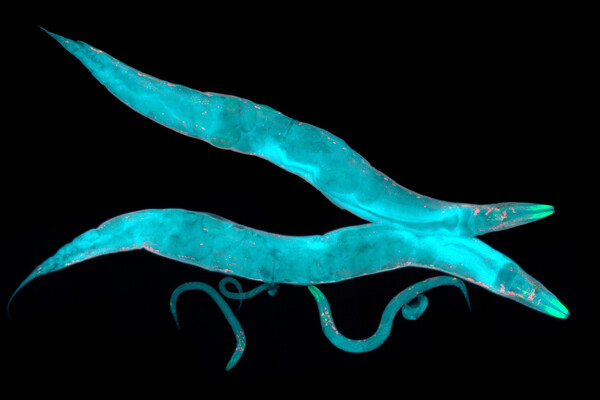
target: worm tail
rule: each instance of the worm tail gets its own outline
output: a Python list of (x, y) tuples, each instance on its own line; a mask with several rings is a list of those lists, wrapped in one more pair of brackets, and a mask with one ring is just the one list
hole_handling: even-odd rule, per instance
[(256, 116), (256, 108), (253, 102), (233, 96), (198, 91), (185, 86), (171, 83), (144, 73), (121, 62), (108, 54), (81, 41), (71, 40), (43, 29), (76, 58), (81, 61), (97, 80), (101, 83), (116, 97), (134, 110), (148, 118), (180, 133), (207, 141), (217, 147), (226, 148), (239, 147), (242, 133), (254, 127)]
[(176, 324), (180, 330), (180, 326), (176, 309), (177, 301), (178, 297), (184, 292), (191, 290), (199, 290), (208, 294), (220, 308), (231, 327), (236, 338), (236, 348), (226, 367), (226, 371), (228, 371), (235, 366), (241, 357), (246, 347), (246, 337), (243, 329), (239, 321), (225, 300), (217, 291), (207, 284), (200, 282), (189, 282), (181, 285), (172, 293), (170, 304), (170, 309)]
[(101, 255), (129, 251), (148, 247), (149, 243), (143, 234), (149, 224), (153, 223), (152, 212), (145, 211), (127, 214), (111, 219), (95, 229), (90, 230), (77, 237), (71, 242), (59, 249), (55, 255), (47, 259), (35, 269), (31, 273), (18, 287), (10, 298), (7, 307), (8, 314), (10, 318), (9, 308), (12, 301), (16, 295), (27, 283), (40, 276), (67, 268), (75, 264)]

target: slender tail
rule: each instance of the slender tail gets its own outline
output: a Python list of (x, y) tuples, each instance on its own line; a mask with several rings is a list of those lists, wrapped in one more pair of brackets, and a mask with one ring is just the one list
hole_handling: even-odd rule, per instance
[(111, 219), (95, 229), (90, 230), (77, 237), (71, 242), (60, 248), (55, 255), (47, 259), (35, 269), (29, 275), (17, 288), (10, 298), (7, 307), (8, 316), (12, 319), (10, 313), (10, 306), (17, 293), (26, 285), (34, 279), (40, 276), (64, 269), (70, 266), (95, 257), (107, 254), (135, 250), (145, 248), (146, 244), (139, 232), (143, 229), (144, 217), (149, 215), (145, 212), (127, 214)]
[[(51, 36), (82, 63), (102, 85), (103, 85), (116, 97), (135, 111), (156, 122), (179, 133), (201, 139), (221, 148), (231, 148), (240, 138), (240, 129), (244, 128), (235, 116), (246, 113), (246, 110), (255, 111), (253, 103), (232, 96), (201, 92), (182, 85), (174, 84), (149, 75), (129, 66), (106, 53), (84, 42), (66, 38), (41, 28)], [(252, 117), (248, 123), (253, 126)]]
[(199, 282), (189, 282), (181, 285), (172, 293), (170, 304), (170, 309), (176, 324), (180, 330), (180, 326), (176, 309), (177, 301), (178, 297), (184, 292), (191, 290), (199, 290), (208, 294), (220, 308), (231, 327), (236, 338), (236, 348), (226, 367), (226, 371), (228, 371), (235, 366), (241, 357), (246, 347), (246, 337), (243, 329), (239, 321), (223, 297), (214, 289), (205, 283)]

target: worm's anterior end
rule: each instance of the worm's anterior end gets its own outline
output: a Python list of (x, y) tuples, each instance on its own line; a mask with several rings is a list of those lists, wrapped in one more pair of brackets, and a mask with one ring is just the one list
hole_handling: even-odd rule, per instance
[(568, 319), (570, 315), (569, 310), (555, 297), (551, 297), (553, 298), (548, 299), (547, 304), (544, 311), (549, 315), (561, 319)]
[(500, 203), (480, 206), (475, 205), (470, 207), (473, 211), (473, 216), (472, 218), (473, 230), (476, 235), (513, 228), (522, 225), (537, 221), (553, 214), (555, 210), (552, 205), (529, 203)]

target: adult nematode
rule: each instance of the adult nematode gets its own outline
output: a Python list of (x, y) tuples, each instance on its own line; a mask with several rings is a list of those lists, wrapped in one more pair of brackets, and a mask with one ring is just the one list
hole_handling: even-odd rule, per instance
[[(33, 279), (100, 255), (142, 249), (158, 255), (226, 275), (218, 291), (201, 282), (185, 283), (174, 291), (171, 301), (171, 310), (178, 325), (176, 306), (178, 296), (188, 290), (201, 290), (213, 298), (223, 312), (235, 333), (237, 344), (227, 368), (232, 368), (240, 359), (246, 344), (245, 332), (223, 296), (240, 301), (266, 290), (274, 296), (279, 284), (306, 285), (317, 302), (322, 328), (327, 338), (340, 349), (351, 352), (371, 351), (381, 345), (388, 336), (395, 316), (400, 310), (405, 319), (417, 319), (425, 310), (428, 302), (423, 292), (442, 285), (457, 286), (468, 300), (464, 280), (550, 316), (567, 319), (569, 311), (552, 293), (509, 258), (479, 240), (476, 236), (536, 221), (553, 213), (553, 206), (518, 202), (482, 205), (445, 202), (416, 193), (401, 186), (371, 165), (339, 137), (317, 127), (288, 117), (269, 107), (233, 96), (202, 92), (155, 78), (128, 66), (100, 50), (80, 41), (74, 41), (46, 31), (90, 70), (94, 77), (119, 99), (139, 113), (180, 133), (203, 140), (217, 147), (260, 157), (306, 180), (336, 205), (370, 222), (314, 236), (288, 236), (252, 229), (213, 214), (177, 209), (158, 209), (137, 211), (116, 217), (80, 235), (36, 268), (20, 285), (9, 300), (9, 305), (20, 290)], [(391, 300), (382, 315), (380, 326), (372, 337), (362, 340), (348, 339), (339, 332), (333, 321), (327, 300), (317, 286), (407, 267), (427, 268), (448, 274), (418, 283), (404, 290)], [(256, 289), (244, 293), (234, 276), (262, 282)], [(235, 293), (225, 287), (228, 282), (236, 287)]]

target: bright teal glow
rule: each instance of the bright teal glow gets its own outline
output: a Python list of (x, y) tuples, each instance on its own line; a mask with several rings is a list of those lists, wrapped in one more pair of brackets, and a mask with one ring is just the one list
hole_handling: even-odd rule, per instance
[(180, 285), (172, 294), (170, 304), (170, 309), (178, 329), (180, 326), (176, 310), (176, 306), (178, 298), (184, 292), (192, 290), (198, 290), (203, 291), (211, 297), (219, 307), (228, 321), (233, 330), (237, 343), (235, 350), (226, 367), (226, 371), (234, 367), (241, 357), (245, 349), (246, 343), (246, 339), (244, 331), (241, 325), (233, 312), (227, 303), (215, 289), (205, 283), (199, 282), (191, 282)]
[[(366, 339), (357, 340), (348, 338), (339, 332), (334, 322), (330, 306), (324, 294), (316, 286), (309, 286), (310, 291), (317, 303), (322, 328), (325, 335), (332, 344), (341, 349), (348, 352), (359, 353), (370, 351), (375, 349), (385, 342), (391, 332), (393, 321), (398, 311), (402, 308), (403, 310), (409, 307), (410, 311), (401, 313), (406, 318), (412, 320), (417, 319), (425, 309), (427, 305), (426, 298), (422, 293), (433, 288), (445, 285), (455, 286), (461, 290), (470, 308), (469, 300), (466, 290), (465, 284), (459, 279), (447, 276), (441, 276), (429, 279), (418, 283), (404, 290), (395, 296), (387, 305), (382, 315), (380, 324), (373, 335)], [(418, 312), (408, 304), (413, 299), (419, 299)]]
[[(422, 292), (441, 285), (452, 285), (460, 288), (468, 302), (464, 285), (460, 278), (543, 313), (559, 318), (568, 318), (569, 312), (551, 292), (521, 269), (514, 261), (479, 240), (475, 236), (528, 223), (553, 214), (553, 206), (527, 203), (505, 203), (482, 205), (450, 203), (414, 193), (378, 171), (341, 139), (326, 131), (287, 117), (271, 108), (232, 96), (201, 92), (154, 78), (124, 64), (105, 53), (86, 44), (47, 32), (83, 63), (108, 90), (134, 110), (177, 132), (204, 140), (217, 147), (261, 157), (302, 178), (317, 188), (333, 203), (372, 223), (344, 228), (321, 235), (295, 237), (275, 234), (246, 227), (212, 214), (177, 209), (143, 210), (118, 216), (79, 236), (37, 267), (18, 287), (9, 300), (9, 306), (16, 294), (31, 280), (101, 255), (143, 249), (158, 255), (227, 275), (219, 286), (222, 296), (241, 301), (266, 290), (273, 296), (279, 284), (306, 285), (316, 299), (321, 315), (321, 323), (326, 336), (337, 346), (347, 351), (362, 352), (376, 348), (388, 337), (395, 314), (401, 309), (405, 319), (416, 319), (427, 309), (427, 299)], [(344, 338), (335, 328), (326, 298), (315, 285), (342, 281), (409, 266), (432, 269), (449, 275), (420, 282), (398, 294), (384, 310), (380, 327), (372, 338), (357, 341)], [(177, 325), (176, 302), (179, 295), (188, 290), (202, 290), (213, 298), (229, 322), (236, 336), (237, 347), (226, 369), (236, 364), (245, 349), (245, 336), (239, 322), (221, 295), (206, 284), (196, 282), (182, 285), (172, 294), (171, 309)], [(265, 282), (254, 290), (244, 293), (234, 276)], [(226, 283), (235, 285), (237, 294), (226, 289)]]
[(405, 188), (372, 166), (342, 139), (318, 127), (292, 119), (269, 107), (233, 96), (202, 92), (158, 79), (132, 68), (84, 42), (75, 41), (47, 32), (84, 64), (98, 80), (115, 96), (137, 112), (177, 132), (203, 140), (217, 147), (260, 157), (302, 178), (319, 190), (334, 204), (368, 221), (395, 225), (402, 229), (410, 228), (419, 230), (472, 236), (509, 228), (537, 220), (551, 214), (553, 206), (525, 203), (504, 203), (483, 205), (452, 203), (431, 198)]
[(566, 317), (564, 306), (542, 285), (522, 270), (515, 262), (476, 238), (398, 230), (394, 226), (379, 224), (368, 224), (343, 228), (322, 235), (306, 236), (285, 236), (249, 228), (212, 214), (176, 209), (154, 210), (150, 209), (126, 214), (110, 220), (76, 238), (35, 269), (19, 287), (17, 291), (33, 279), (101, 255), (143, 249), (158, 255), (220, 273), (273, 284), (313, 285), (336, 282), (411, 266), (435, 270), (458, 277), (547, 314), (549, 309)]

